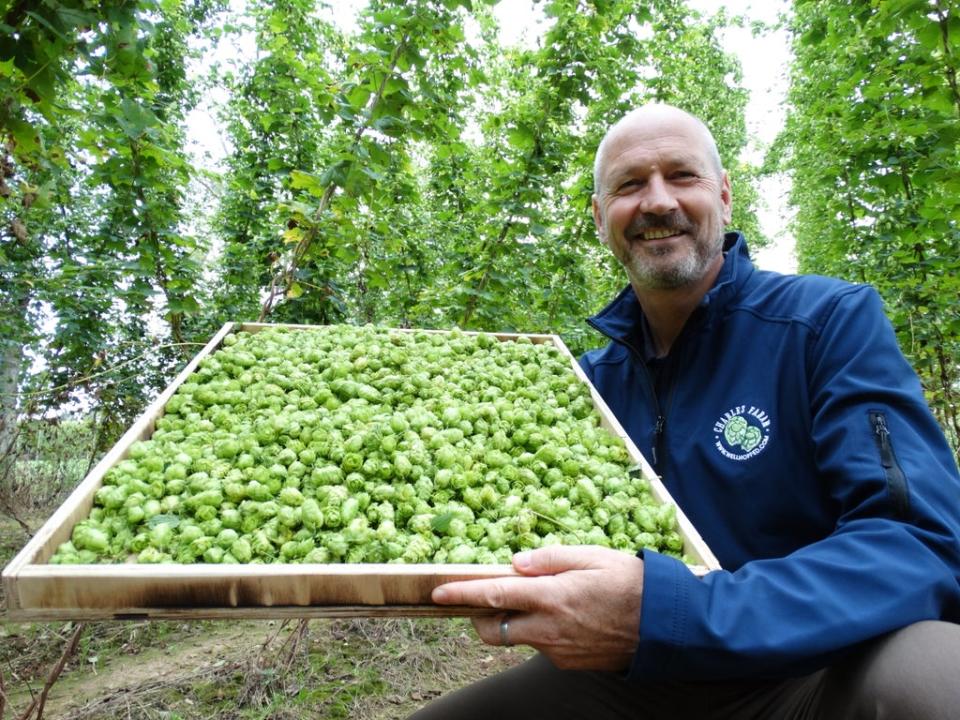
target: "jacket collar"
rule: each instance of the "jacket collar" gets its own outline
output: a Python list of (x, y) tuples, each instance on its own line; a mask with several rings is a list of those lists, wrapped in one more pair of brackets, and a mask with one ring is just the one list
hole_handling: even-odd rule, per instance
[[(712, 288), (705, 294), (699, 306), (707, 316), (708, 324), (736, 296), (754, 270), (744, 236), (738, 232), (729, 232), (725, 235), (723, 248), (725, 253), (724, 263)], [(643, 327), (645, 322), (640, 304), (629, 283), (603, 310), (587, 320), (590, 325), (608, 337), (637, 350), (644, 348)]]

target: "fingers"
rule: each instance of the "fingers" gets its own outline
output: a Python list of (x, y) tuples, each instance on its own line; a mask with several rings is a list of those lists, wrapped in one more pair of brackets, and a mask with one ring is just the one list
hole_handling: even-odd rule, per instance
[(492, 645), (507, 646), (523, 644), (523, 641), (518, 634), (518, 630), (520, 615), (504, 613), (491, 616), (480, 616), (472, 618), (473, 625), (478, 635), (483, 642)]
[(517, 553), (513, 558), (514, 569), (526, 576), (553, 575), (572, 570), (579, 570), (606, 567), (633, 556), (616, 550), (595, 546), (575, 546), (553, 545), (543, 548)]
[(501, 646), (528, 645), (538, 647), (549, 641), (551, 636), (550, 623), (542, 616), (535, 613), (530, 614), (522, 613), (504, 613), (490, 616), (480, 616), (472, 618), (473, 625), (482, 641), (490, 645)]
[(558, 631), (556, 626), (547, 617), (537, 614), (521, 614), (508, 613), (472, 618), (473, 624), (481, 640), (488, 645), (506, 647), (524, 645), (534, 648), (545, 655), (558, 669), (575, 669), (620, 670), (628, 664), (633, 654), (632, 650), (610, 653), (606, 652), (606, 648), (595, 648), (575, 642)]
[(517, 635), (517, 615), (512, 618), (510, 614), (500, 614), (492, 616), (473, 617), (473, 625), (480, 639), (487, 644), (505, 646), (522, 644)]
[[(433, 590), (431, 597), (434, 602), (441, 605), (464, 605), (508, 610), (529, 611), (537, 609), (541, 604), (540, 600), (547, 591), (541, 578), (509, 577), (484, 580), (472, 580), (449, 583), (439, 586)], [(550, 578), (543, 578), (544, 582)]]
[(432, 593), (432, 601), (441, 605), (465, 605), (509, 610), (530, 611), (540, 609), (543, 605), (543, 598), (551, 597), (549, 581), (555, 576), (570, 571), (608, 568), (635, 561), (635, 557), (619, 551), (593, 546), (562, 546), (558, 545), (519, 553), (514, 556), (514, 567), (523, 576), (453, 582), (439, 586)]
[(433, 593), (434, 601), (494, 608), (506, 612), (474, 618), (473, 623), (481, 639), (491, 645), (527, 645), (541, 652), (560, 669), (617, 670), (627, 666), (636, 649), (642, 600), (644, 567), (643, 560), (632, 555), (602, 548), (551, 548), (518, 556), (516, 566), (527, 575), (451, 583), (437, 588)]

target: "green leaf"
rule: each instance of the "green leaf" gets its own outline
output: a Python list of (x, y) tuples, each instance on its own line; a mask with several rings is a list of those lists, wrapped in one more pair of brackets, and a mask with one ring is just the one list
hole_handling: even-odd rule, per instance
[(534, 145), (535, 139), (533, 133), (526, 127), (521, 126), (510, 128), (507, 133), (508, 140), (513, 146), (523, 150), (531, 149)]
[(435, 515), (431, 520), (431, 526), (434, 531), (441, 534), (447, 532), (452, 521), (457, 515), (453, 512), (445, 512)]
[(172, 528), (178, 527), (180, 523), (180, 517), (172, 514), (158, 514), (151, 517), (147, 520), (147, 526), (152, 529), (162, 525), (168, 525)]
[(312, 174), (297, 170), (290, 171), (290, 184), (293, 189), (297, 189), (306, 190), (312, 194), (318, 196), (322, 196), (326, 185), (330, 181), (324, 182), (323, 178), (319, 178)]
[(285, 296), (290, 299), (296, 299), (302, 296), (304, 291), (300, 283), (295, 282), (290, 285)]
[(201, 311), (201, 306), (193, 296), (187, 295), (179, 298), (175, 297), (171, 298), (168, 302), (168, 311), (171, 313), (195, 313)]
[(288, 26), (282, 15), (278, 12), (274, 12), (270, 17), (268, 21), (268, 26), (271, 32), (278, 34), (282, 34), (288, 31)]
[(352, 160), (340, 160), (325, 169), (320, 178), (320, 184), (325, 187), (332, 184), (342, 187), (345, 183), (348, 172), (352, 163)]
[(82, 11), (74, 8), (61, 6), (56, 8), (56, 12), (65, 25), (75, 28), (94, 25), (98, 20), (97, 14)]
[(115, 116), (116, 120), (120, 125), (128, 136), (132, 138), (138, 138), (143, 135), (148, 127), (156, 123), (156, 117), (152, 111), (133, 100), (128, 98), (124, 98), (120, 107), (122, 114)]
[(941, 48), (941, 31), (938, 23), (930, 22), (919, 29), (916, 33), (918, 42), (929, 50), (935, 50)]
[(24, 13), (47, 29), (50, 33), (65, 43), (69, 43), (70, 39), (61, 33), (59, 29), (52, 24), (44, 17), (38, 13), (28, 10)]

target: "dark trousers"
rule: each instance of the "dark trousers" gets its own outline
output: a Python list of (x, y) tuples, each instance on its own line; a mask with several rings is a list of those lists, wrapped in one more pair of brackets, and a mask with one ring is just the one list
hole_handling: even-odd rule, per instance
[(710, 719), (833, 720), (960, 720), (960, 625), (932, 621), (915, 624), (865, 645), (835, 665), (803, 677), (780, 681), (693, 682), (633, 683), (614, 673), (561, 671), (540, 655), (514, 668), (443, 697), (413, 715), (410, 720), (647, 720)]

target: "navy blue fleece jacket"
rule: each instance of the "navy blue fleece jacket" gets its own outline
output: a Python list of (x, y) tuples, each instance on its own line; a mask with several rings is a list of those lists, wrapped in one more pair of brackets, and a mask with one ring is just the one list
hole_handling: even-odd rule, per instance
[(731, 232), (726, 239), (726, 258), (718, 279), (687, 323), (665, 359), (652, 358), (640, 306), (630, 286), (589, 322), (612, 340), (605, 348), (585, 354), (580, 364), (724, 567), (698, 580), (680, 561), (647, 551), (639, 645), (629, 673), (635, 679), (715, 679), (750, 676), (781, 677), (812, 671), (866, 640), (922, 619), (960, 620), (960, 480), (953, 455), (927, 405), (917, 378), (902, 354), (874, 289), (818, 276), (786, 276), (754, 269), (742, 236)]

